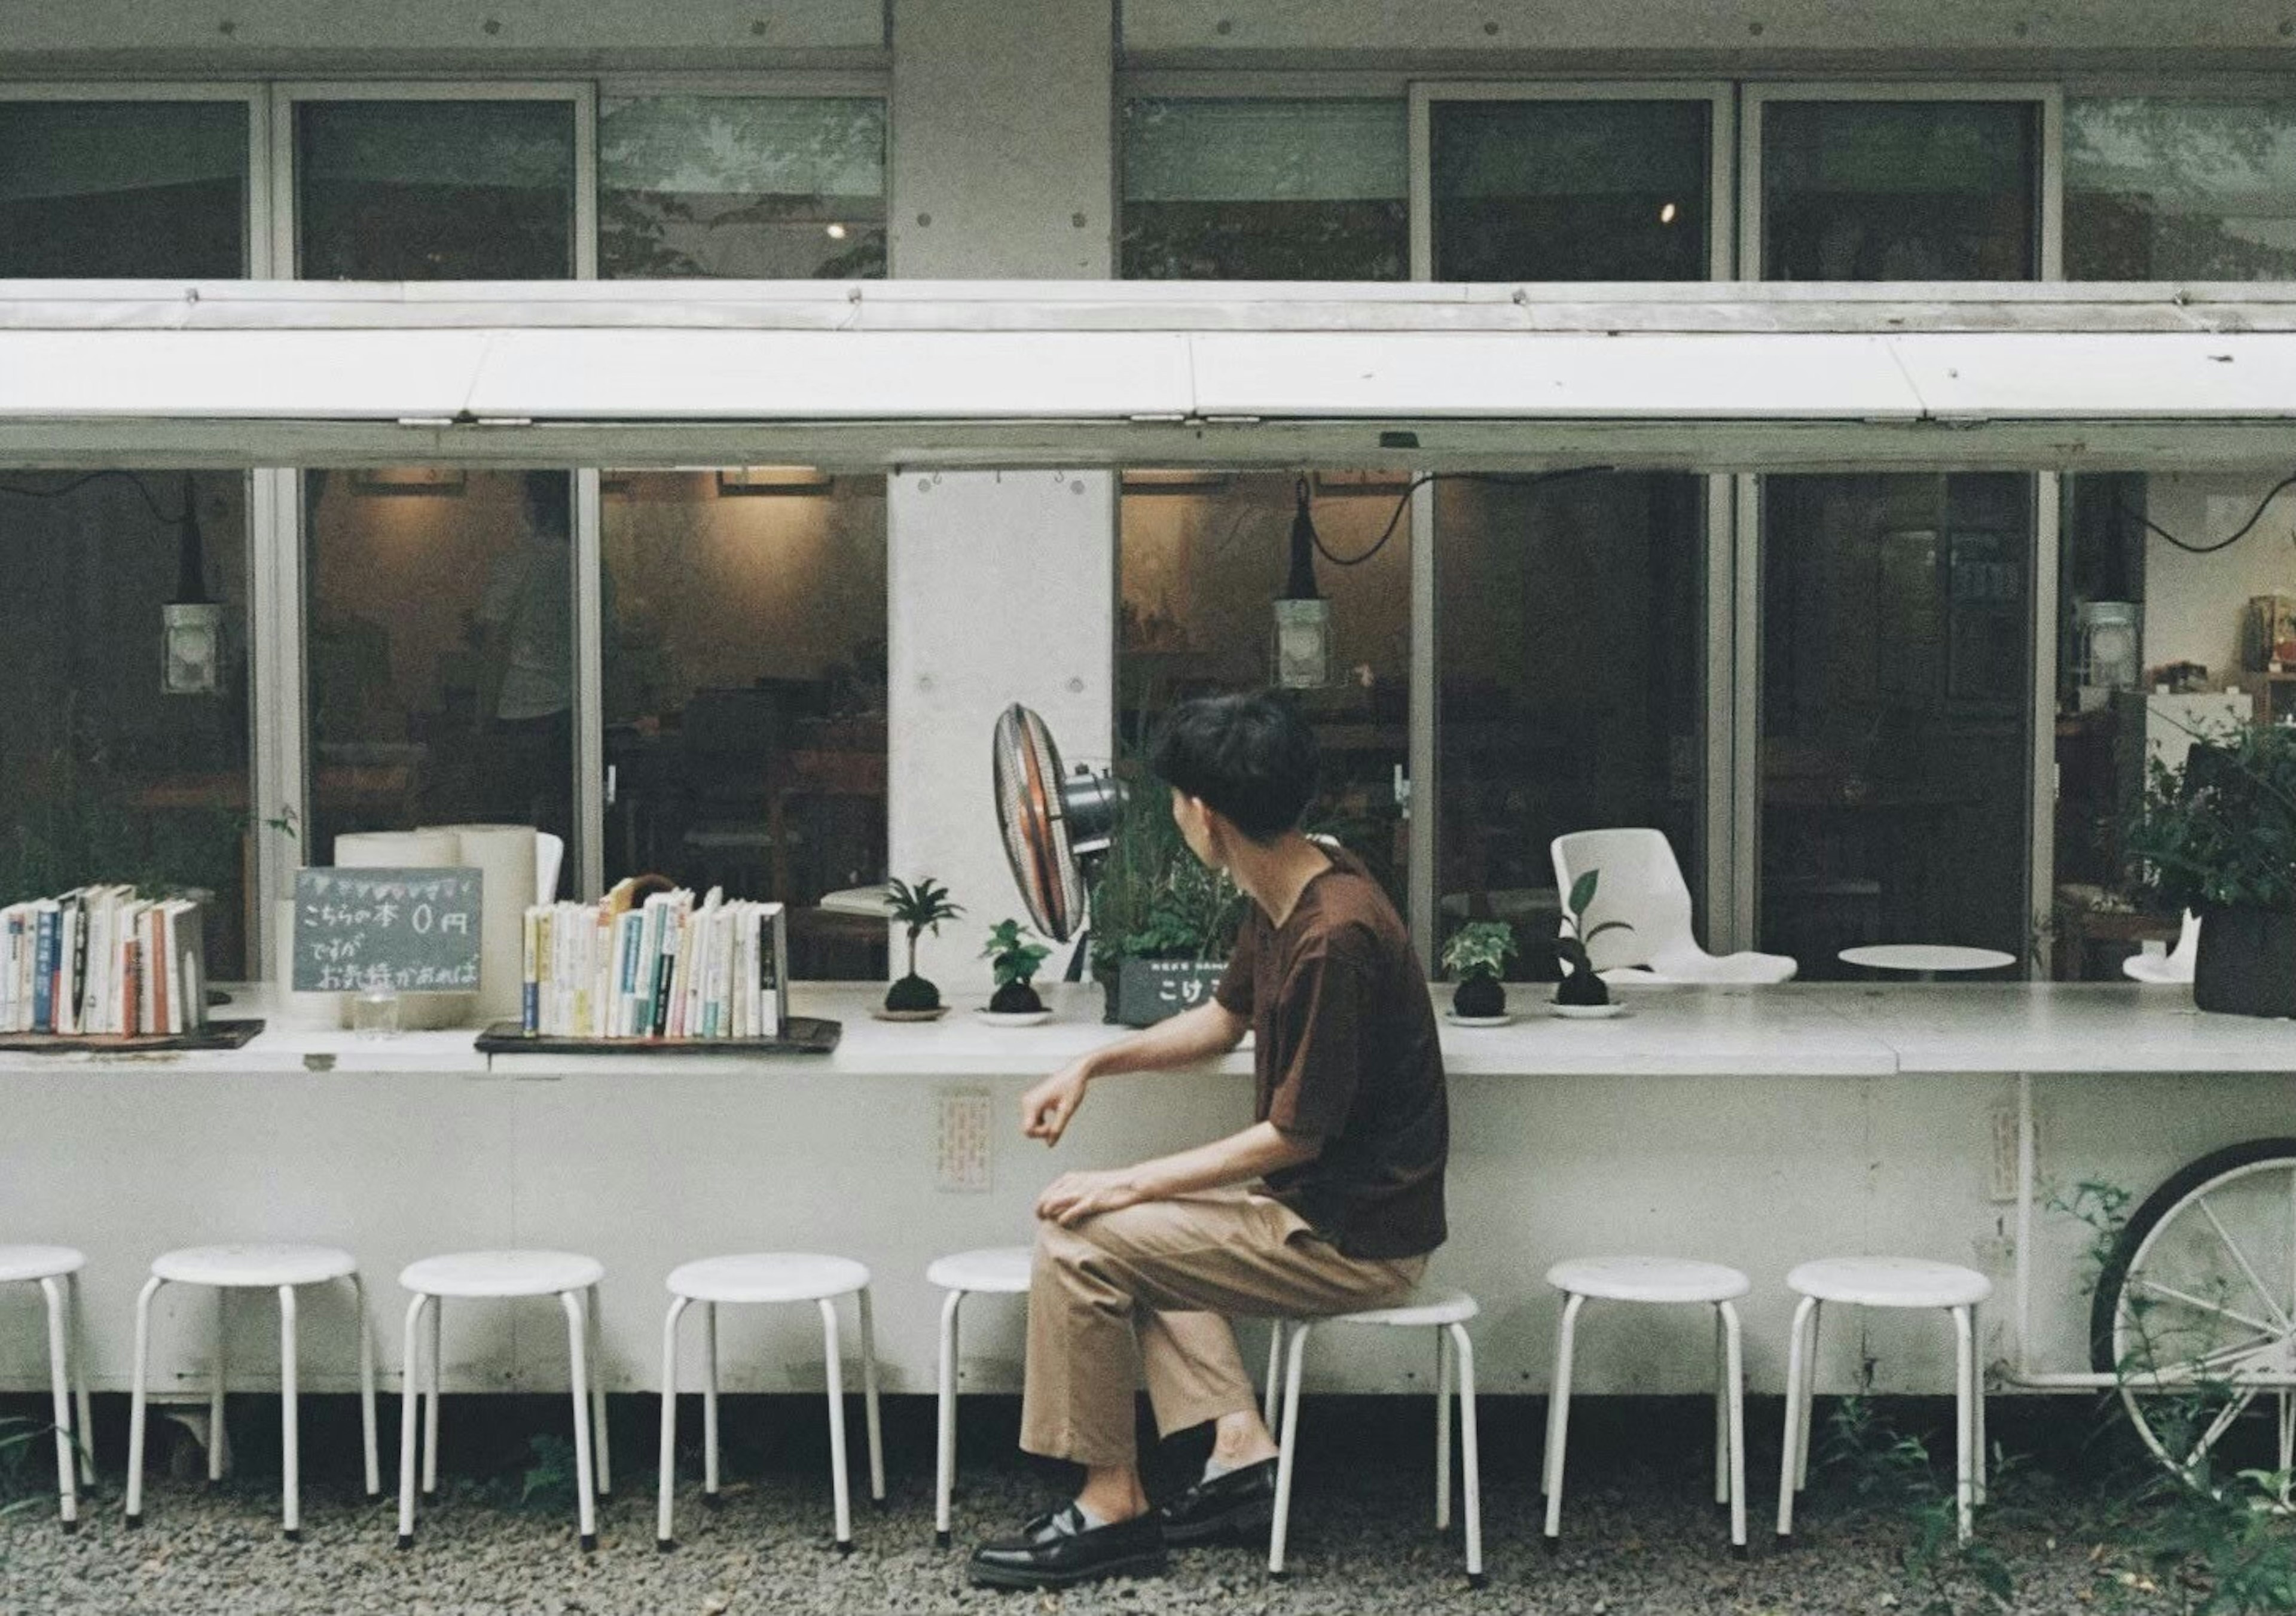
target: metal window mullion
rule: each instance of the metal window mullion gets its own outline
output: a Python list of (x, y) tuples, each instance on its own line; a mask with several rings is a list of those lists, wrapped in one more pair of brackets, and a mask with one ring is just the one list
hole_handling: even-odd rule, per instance
[(572, 807), (577, 844), (574, 852), (577, 888), (570, 896), (585, 901), (603, 890), (604, 795), (601, 472), (594, 466), (575, 472), (574, 526), (574, 661), (575, 774)]
[(2029, 913), (2034, 941), (2033, 970), (2044, 980), (2053, 976), (2054, 955), (2056, 681), (2062, 484), (2060, 473), (2035, 473), (2033, 537), (2029, 588), (2031, 654), (2030, 764), (2029, 784)]
[(1718, 947), (1733, 949), (1758, 947), (1760, 887), (1760, 795), (1762, 639), (1760, 478), (1742, 473), (1733, 478), (1732, 590), (1731, 741), (1730, 808), (1732, 865), (1729, 937)]
[(1734, 778), (1735, 711), (1736, 619), (1734, 480), (1727, 474), (1709, 474), (1702, 478), (1704, 496), (1702, 604), (1705, 652), (1702, 761), (1697, 787), (1702, 818), (1702, 896), (1697, 910), (1704, 918), (1704, 945), (1711, 951), (1730, 952), (1747, 945), (1735, 935), (1737, 906), (1734, 894), (1737, 860)]
[(1435, 942), (1436, 844), (1439, 795), (1437, 726), (1439, 720), (1439, 602), (1434, 484), (1425, 482), (1412, 492), (1410, 548), (1410, 638), (1406, 775), (1409, 796), (1406, 891), (1409, 931), (1423, 965), (1432, 976)]
[(256, 956), (247, 963), (250, 980), (266, 977), (275, 955), (274, 904), (292, 893), (293, 873), (299, 865), (324, 861), (308, 846), (310, 826), (308, 775), (307, 681), (303, 638), (303, 551), (300, 530), (300, 478), (292, 468), (262, 468), (249, 473), (250, 634), (253, 828), (258, 837)]

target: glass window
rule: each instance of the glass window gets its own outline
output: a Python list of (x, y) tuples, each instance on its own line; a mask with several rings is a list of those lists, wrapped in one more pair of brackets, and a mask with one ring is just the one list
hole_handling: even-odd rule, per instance
[(295, 160), (299, 275), (309, 279), (405, 280), (556, 279), (573, 274), (574, 114), (570, 102), (552, 100), (454, 102), (429, 100), (312, 102), (298, 104)]
[(238, 101), (0, 102), (0, 278), (237, 278), (248, 274), (249, 111)]
[(311, 824), (304, 855), (312, 863), (332, 863), (334, 838), (344, 832), (476, 822), (522, 823), (572, 838), (572, 578), (570, 476), (562, 471), (488, 472), (399, 467), (305, 475)]
[(730, 896), (778, 898), (791, 906), (792, 969), (807, 977), (881, 978), (888, 966), (883, 922), (828, 915), (813, 907), (825, 892), (880, 882), (887, 875), (887, 514), (882, 477), (831, 477), (807, 468), (759, 467), (716, 472), (609, 473), (603, 491), (603, 636), (606, 759), (616, 778), (603, 849), (606, 879), (657, 872), (698, 890), (722, 884)]
[(2296, 111), (2282, 103), (2140, 98), (2072, 99), (2065, 105), (2064, 256), (2067, 278), (2107, 280), (2296, 280)]
[(1835, 958), (1840, 948), (1871, 943), (1931, 943), (1999, 948), (2021, 960), (2028, 955), (2028, 633), (2032, 480), (2021, 474), (1769, 475), (1763, 482), (1760, 948), (1797, 957), (1804, 979), (1850, 974)]
[(1554, 836), (1587, 829), (1651, 825), (1666, 833), (1693, 891), (1701, 890), (1704, 480), (1689, 474), (1620, 473), (1515, 485), (1476, 479), (1437, 483), (1440, 704), (1439, 737), (1439, 938), (1471, 918), (1513, 922), (1521, 952), (1509, 971), (1516, 979), (1551, 980), (1558, 975), (1553, 947), (1560, 910), (1548, 847)]
[(1762, 273), (1770, 280), (1906, 281), (2011, 280), (2032, 278), (2038, 267), (2038, 106), (2013, 102), (1780, 101), (1762, 104)]
[(1401, 100), (1135, 99), (1123, 109), (1123, 225), (1120, 241), (1120, 275), (1140, 279), (1399, 280), (1408, 267), (1407, 113)]
[(1434, 101), (1430, 103), (1434, 279), (1440, 281), (1667, 281), (1706, 279), (1710, 271), (1711, 105), (1707, 102), (1571, 100)]
[[(0, 704), (0, 903), (61, 893), (80, 885), (134, 882), (147, 893), (184, 889), (201, 898), (210, 977), (239, 980), (248, 976), (251, 867), (260, 813), (250, 804), (246, 479), (241, 473), (143, 471), (98, 473), (0, 472), (0, 637), (10, 648), (6, 702)], [(201, 688), (169, 692), (162, 608), (197, 594), (221, 603), (221, 641), (212, 679), (176, 679)]]
[[(1118, 655), (1119, 735), (1127, 746), (1139, 745), (1174, 701), (1195, 695), (1267, 688), (1274, 682), (1275, 600), (1288, 588), (1297, 482), (1288, 474), (1128, 472), (1120, 507), (1120, 620)], [(1332, 607), (1328, 684), (1293, 692), (1318, 735), (1323, 789), (1308, 824), (1335, 835), (1362, 857), (1406, 914), (1407, 824), (1398, 806), (1397, 782), (1407, 763), (1412, 532), (1404, 472), (1324, 473), (1309, 482), (1311, 521), (1323, 545), (1352, 566), (1315, 557), (1316, 587)]]
[[(2121, 980), (2120, 961), (2144, 947), (2173, 944), (2179, 916), (2151, 912), (2121, 852), (2121, 829), (2140, 802), (2149, 761), (2180, 765), (2194, 737), (2243, 722), (2296, 719), (2296, 565), (2290, 561), (2284, 506), (2276, 505), (2246, 537), (2223, 545), (2258, 509), (2274, 479), (2233, 474), (2108, 474), (2066, 479), (2059, 585), (2054, 966), (2060, 980)], [(2222, 546), (2198, 554), (2178, 545)]]
[(599, 110), (600, 274), (604, 278), (724, 277), (779, 279), (882, 277), (885, 273), (885, 104), (876, 98), (754, 99), (685, 96), (603, 100)]

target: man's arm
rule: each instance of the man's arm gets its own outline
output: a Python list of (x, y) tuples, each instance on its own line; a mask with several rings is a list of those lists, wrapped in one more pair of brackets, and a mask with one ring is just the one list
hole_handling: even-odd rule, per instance
[(1087, 1085), (1096, 1078), (1130, 1072), (1172, 1070), (1209, 1059), (1234, 1048), (1249, 1028), (1249, 1022), (1214, 1000), (1168, 1019), (1086, 1055), (1029, 1089), (1021, 1100), (1023, 1135), (1055, 1144), (1081, 1103)]
[(1284, 1133), (1270, 1123), (1260, 1121), (1234, 1135), (1181, 1153), (1121, 1169), (1067, 1173), (1045, 1190), (1037, 1205), (1037, 1215), (1070, 1226), (1083, 1218), (1144, 1202), (1168, 1199), (1200, 1191), (1257, 1180), (1269, 1172), (1314, 1159), (1322, 1149), (1319, 1136)]

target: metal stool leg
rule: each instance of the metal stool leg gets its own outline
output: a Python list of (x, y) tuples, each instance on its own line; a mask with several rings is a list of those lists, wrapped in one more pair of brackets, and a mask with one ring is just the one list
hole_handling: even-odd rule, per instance
[(406, 1316), (403, 1339), (398, 1546), (404, 1550), (413, 1545), (417, 1475), (417, 1441), (422, 1380), (421, 1361), (423, 1314), (431, 1299), (417, 1292), (409, 1303)]
[(1558, 1545), (1567, 1448), (1567, 1437), (1577, 1320), (1586, 1298), (1572, 1292), (1565, 1303), (1560, 1325), (1547, 1420), (1547, 1466), (1548, 1479), (1544, 1538), (1550, 1551)]
[(719, 1416), (718, 1400), (719, 1372), (718, 1306), (714, 1301), (702, 1303), (704, 1338), (704, 1377), (703, 1387), (704, 1506), (718, 1505), (720, 1484)]
[(1974, 1418), (1973, 1407), (1974, 1361), (1973, 1335), (1969, 1308), (1962, 1307), (1949, 1309), (1956, 1335), (1956, 1519), (1959, 1539), (1966, 1543), (1972, 1533)]
[(586, 1341), (588, 1332), (585, 1296), (582, 1291), (570, 1291), (559, 1293), (567, 1317), (570, 1366), (572, 1414), (576, 1448), (578, 1535), (580, 1548), (586, 1553), (594, 1549), (596, 1539)]
[(824, 1327), (832, 1487), (835, 1546), (840, 1554), (851, 1554), (852, 1544), (843, 1402), (843, 1376), (836, 1309), (832, 1301), (824, 1298), (818, 1302)]
[(674, 1548), (674, 1496), (676, 1412), (676, 1366), (679, 1322), (688, 1301), (685, 1297), (672, 1297), (664, 1323), (660, 1395), (657, 1549), (666, 1552)]
[(354, 1324), (358, 1334), (360, 1386), (365, 1492), (370, 1500), (381, 1497), (373, 1339), (361, 1279), (357, 1274), (348, 1276), (353, 1295)]
[(882, 1507), (887, 1501), (882, 1450), (877, 1364), (874, 1354), (873, 1307), (870, 1288), (865, 1284), (857, 1292), (858, 1329), (862, 1362), (865, 1419), (873, 1502)]
[(1726, 1343), (1723, 1392), (1726, 1402), (1726, 1446), (1729, 1456), (1728, 1489), (1730, 1511), (1731, 1539), (1734, 1551), (1742, 1556), (1747, 1551), (1742, 1384), (1742, 1343), (1741, 1325), (1734, 1305), (1726, 1300), (1718, 1304), (1718, 1311), (1723, 1324)]
[(1782, 1448), (1776, 1535), (1782, 1539), (1791, 1537), (1808, 1408), (1809, 1382), (1805, 1361), (1816, 1300), (1806, 1296), (1799, 1303), (1791, 1327), (1784, 1434)]
[(1974, 1445), (1973, 1465), (1974, 1477), (1973, 1503), (1981, 1507), (1987, 1501), (1989, 1452), (1986, 1423), (1986, 1359), (1981, 1307), (1973, 1304), (1970, 1309), (1971, 1326), (1975, 1348), (1972, 1375)]
[(594, 1284), (587, 1289), (586, 1302), (589, 1379), (591, 1383), (591, 1420), (595, 1456), (596, 1496), (603, 1500), (611, 1496), (611, 1446), (607, 1399), (607, 1367), (603, 1350), (599, 1289)]
[(952, 1504), (955, 1463), (955, 1426), (960, 1311), (964, 1292), (953, 1289), (946, 1294), (941, 1310), (937, 1377), (937, 1443), (934, 1541), (937, 1547), (947, 1549), (952, 1543)]
[(66, 1276), (64, 1283), (70, 1314), (70, 1341), (77, 1407), (76, 1438), (81, 1484), (92, 1486), (96, 1476), (94, 1451), (94, 1434), (87, 1383), (87, 1358), (86, 1336), (78, 1275)]
[(1284, 1392), (1275, 1509), (1270, 1535), (1269, 1574), (1279, 1579), (1286, 1575), (1284, 1558), (1288, 1537), (1288, 1520), (1293, 1477), (1296, 1466), (1296, 1437), (1299, 1400), (1304, 1365), (1304, 1352), (1312, 1332), (1312, 1324), (1305, 1319), (1293, 1322), (1289, 1330), (1288, 1366), (1283, 1377)]
[(75, 1451), (71, 1400), (70, 1393), (70, 1365), (66, 1292), (57, 1278), (45, 1277), (38, 1281), (45, 1303), (52, 1387), (53, 1418), (58, 1478), (61, 1519), (65, 1532), (76, 1531), (78, 1524), (78, 1457)]
[(209, 1481), (219, 1482), (226, 1472), (228, 1445), (226, 1420), (226, 1393), (230, 1290), (219, 1286), (215, 1292), (213, 1330), (212, 1370), (209, 1439)]
[(129, 1530), (141, 1525), (142, 1484), (146, 1416), (151, 1303), (154, 1296), (165, 1282), (154, 1275), (141, 1289), (136, 1306), (129, 1450), (124, 1515)]
[(1815, 1419), (1815, 1388), (1817, 1378), (1819, 1351), (1824, 1317), (1823, 1301), (1813, 1297), (1803, 1358), (1802, 1412), (1798, 1448), (1795, 1486), (1797, 1492), (1807, 1489)]
[(1263, 1394), (1262, 1415), (1264, 1425), (1273, 1428), (1277, 1421), (1283, 1382), (1283, 1357), (1286, 1326), (1282, 1319), (1271, 1320), (1267, 1367)]
[(1714, 1322), (1715, 1347), (1714, 1365), (1715, 1381), (1714, 1407), (1715, 1428), (1714, 1444), (1715, 1499), (1718, 1505), (1727, 1505), (1733, 1497), (1729, 1476), (1730, 1448), (1726, 1390), (1728, 1384), (1726, 1328), (1720, 1308), (1718, 1304)]
[(1451, 1482), (1452, 1364), (1448, 1333), (1439, 1325), (1435, 1332), (1438, 1360), (1436, 1400), (1436, 1527), (1439, 1533), (1447, 1531), (1450, 1523)]
[(1480, 1501), (1480, 1472), (1475, 1373), (1472, 1341), (1463, 1324), (1455, 1323), (1447, 1327), (1452, 1341), (1461, 1419), (1462, 1485), (1464, 1504), (1466, 1567), (1470, 1586), (1480, 1587), (1484, 1582)]
[(281, 1409), (283, 1426), (283, 1508), (285, 1538), (291, 1542), (300, 1542), (298, 1355), (298, 1302), (294, 1285), (281, 1285), (277, 1292), (280, 1312)]
[(429, 1344), (424, 1420), (422, 1488), (426, 1497), (436, 1493), (439, 1460), (441, 1384), (443, 1373), (443, 1297), (430, 1297)]

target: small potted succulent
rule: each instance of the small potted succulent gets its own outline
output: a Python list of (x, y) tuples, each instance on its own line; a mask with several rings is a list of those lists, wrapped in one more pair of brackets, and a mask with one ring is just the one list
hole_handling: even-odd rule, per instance
[(1464, 1021), (1485, 1021), (1507, 1015), (1506, 996), (1501, 979), (1505, 962), (1519, 953), (1513, 928), (1504, 921), (1478, 921), (1462, 925), (1444, 945), (1442, 964), (1458, 980), (1451, 1005), (1454, 1016)]
[(1037, 1019), (1050, 1013), (1033, 985), (1034, 974), (1051, 952), (1049, 947), (1029, 937), (1019, 921), (1007, 918), (994, 925), (981, 956), (989, 959), (996, 988), (987, 1009), (991, 1016)]
[(890, 985), (882, 1007), (885, 1015), (906, 1019), (925, 1020), (939, 1015), (945, 1009), (937, 985), (917, 973), (916, 951), (921, 936), (929, 930), (938, 935), (941, 922), (960, 916), (963, 910), (949, 900), (948, 890), (926, 876), (913, 886), (897, 878), (887, 882), (889, 916), (906, 927), (907, 972)]
[(1562, 924), (1558, 929), (1556, 952), (1566, 971), (1554, 994), (1554, 1004), (1567, 1010), (1592, 1011), (1610, 1005), (1609, 988), (1596, 971), (1587, 951), (1587, 943), (1609, 930), (1633, 930), (1627, 922), (1613, 921), (1588, 926), (1587, 912), (1597, 891), (1599, 870), (1589, 869), (1576, 879), (1569, 895)]

